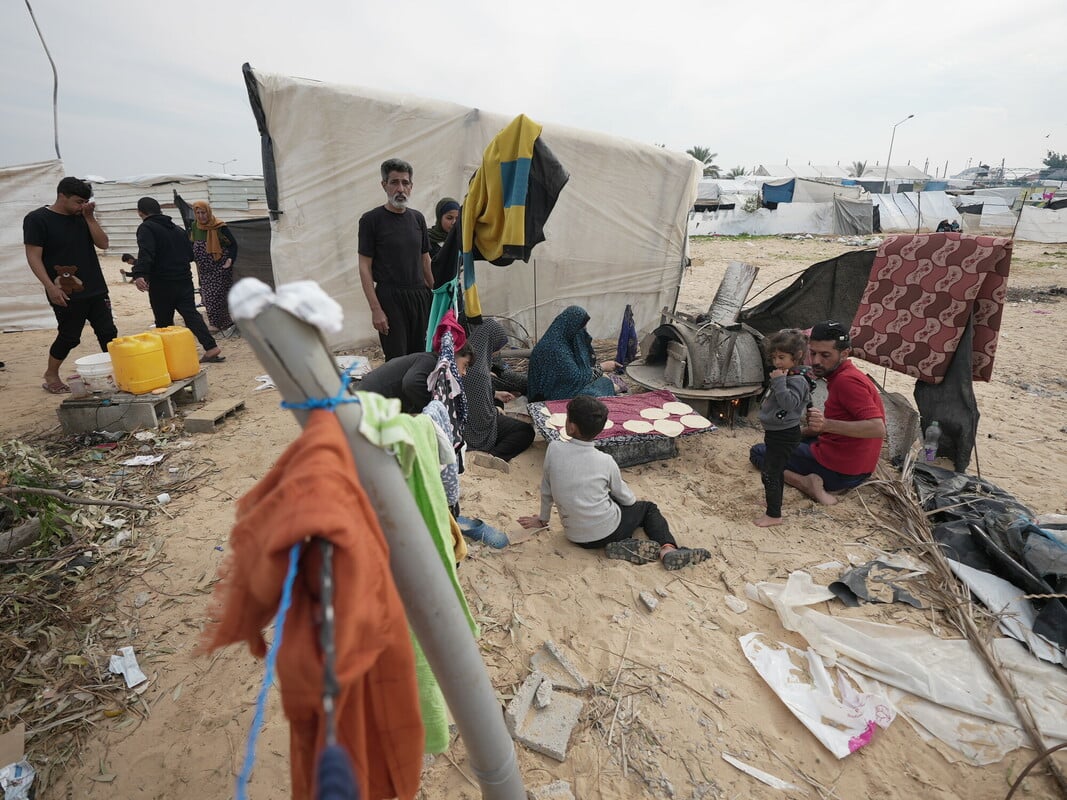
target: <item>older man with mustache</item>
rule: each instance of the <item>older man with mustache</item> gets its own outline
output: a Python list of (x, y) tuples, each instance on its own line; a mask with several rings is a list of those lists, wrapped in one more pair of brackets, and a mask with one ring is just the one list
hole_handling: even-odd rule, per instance
[(381, 164), (382, 187), (388, 197), (385, 204), (363, 214), (358, 226), (358, 261), (361, 284), (372, 314), (372, 324), (377, 331), (386, 360), (425, 350), (427, 328), (432, 300), (432, 276), (428, 231), (424, 215), (409, 206), (413, 183), (413, 167), (401, 159), (389, 159)]

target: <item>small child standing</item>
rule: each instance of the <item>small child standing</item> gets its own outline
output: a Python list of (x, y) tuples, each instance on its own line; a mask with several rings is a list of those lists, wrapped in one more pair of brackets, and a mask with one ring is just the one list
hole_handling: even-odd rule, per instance
[[(650, 501), (638, 501), (622, 478), (618, 465), (611, 456), (596, 449), (592, 441), (605, 428), (609, 409), (593, 396), (579, 395), (568, 403), (565, 430), (571, 441), (550, 441), (544, 462), (541, 489), (541, 510), (538, 516), (521, 517), (518, 521), (526, 529), (547, 527), (553, 503), (557, 506), (567, 539), (585, 549), (604, 548), (607, 557), (643, 564), (659, 560), (667, 570), (676, 570), (688, 565), (697, 564), (711, 556), (707, 549), (679, 547), (657, 505)], [(632, 538), (638, 527), (644, 529), (648, 539)]]
[(759, 410), (759, 417), (765, 432), (765, 453), (761, 478), (765, 490), (766, 512), (754, 520), (754, 524), (763, 528), (782, 524), (782, 509), (785, 465), (801, 440), (800, 422), (811, 401), (811, 392), (815, 385), (808, 366), (802, 366), (808, 339), (801, 331), (794, 329), (783, 329), (764, 340), (765, 353), (773, 368), (770, 374), (770, 384)]

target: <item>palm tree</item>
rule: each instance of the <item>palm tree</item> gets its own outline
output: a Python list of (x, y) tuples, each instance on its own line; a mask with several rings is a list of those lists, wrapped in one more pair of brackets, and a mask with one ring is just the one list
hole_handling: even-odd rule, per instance
[(709, 148), (701, 146), (694, 146), (685, 152), (698, 160), (704, 165), (703, 172), (703, 176), (716, 178), (720, 176), (720, 168), (714, 164), (714, 160), (717, 156), (717, 153), (712, 153)]
[(746, 171), (744, 167), (740, 166), (736, 166), (727, 173), (725, 177), (729, 179), (734, 179), (742, 177), (746, 175)]
[(850, 175), (855, 178), (858, 178), (862, 176), (866, 170), (866, 161), (855, 161), (849, 168)]

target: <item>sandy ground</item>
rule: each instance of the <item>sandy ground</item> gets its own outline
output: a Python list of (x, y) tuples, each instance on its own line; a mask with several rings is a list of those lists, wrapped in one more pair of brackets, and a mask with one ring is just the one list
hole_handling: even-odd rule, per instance
[[(851, 493), (835, 507), (820, 507), (787, 488), (784, 526), (766, 531), (750, 524), (761, 508), (761, 481), (745, 460), (748, 447), (762, 437), (755, 427), (739, 426), (681, 440), (678, 457), (623, 470), (636, 495), (660, 502), (682, 543), (710, 548), (713, 560), (678, 574), (616, 562), (568, 545), (556, 520), (550, 530), (502, 552), (476, 548), (459, 573), (484, 631), (480, 644), (493, 685), (506, 700), (528, 673), (529, 656), (546, 638), (557, 641), (590, 679), (608, 689), (617, 677), (625, 695), (616, 726), (628, 732), (626, 768), (617, 741), (609, 749), (604, 730), (616, 706), (604, 697), (589, 703), (562, 764), (518, 746), (520, 766), (528, 788), (565, 778), (579, 798), (755, 798), (819, 796), (817, 791), (779, 792), (756, 782), (720, 759), (723, 751), (797, 784), (800, 771), (843, 798), (999, 798), (1033, 753), (1024, 749), (985, 769), (949, 763), (900, 719), (860, 752), (840, 761), (829, 754), (774, 696), (742, 656), (737, 637), (755, 630), (799, 646), (769, 610), (758, 607), (737, 615), (722, 603), (726, 592), (741, 596), (746, 581), (783, 581), (791, 571), (898, 547), (863, 507), (883, 507), (873, 489)], [(261, 368), (243, 340), (222, 342), (226, 363), (208, 366), (211, 398), (243, 398), (247, 409), (215, 433), (191, 436), (191, 454), (219, 467), (208, 484), (175, 499), (140, 538), (137, 547), (160, 547), (164, 565), (129, 584), (115, 599), (135, 634), (134, 645), (152, 684), (143, 697), (151, 713), (143, 720), (99, 719), (79, 759), (58, 782), (51, 796), (71, 798), (229, 798), (240, 766), (262, 668), (243, 648), (232, 648), (211, 659), (192, 655), (208, 601), (207, 588), (222, 558), (233, 517), (233, 501), (262, 477), (299, 430), (274, 391), (253, 392)], [(992, 383), (974, 387), (982, 414), (977, 454), (982, 474), (1040, 512), (1065, 512), (1067, 382), (1053, 365), (1067, 345), (1067, 304), (1045, 301), (1008, 304)], [(683, 310), (706, 310), (729, 260), (744, 260), (762, 268), (754, 290), (849, 248), (832, 241), (772, 239), (695, 241), (679, 304)], [(1, 436), (11, 438), (55, 429), (59, 401), (38, 388), (51, 331), (0, 336)], [(537, 442), (506, 475), (474, 466), (463, 479), (463, 511), (512, 532), (518, 515), (536, 512), (544, 442)], [(260, 743), (251, 796), (263, 800), (288, 797), (287, 727), (275, 695)], [(1016, 247), (1011, 287), (1067, 285), (1067, 247), (1021, 244)], [(425, 770), (422, 798), (477, 798), (461, 740)], [(151, 325), (146, 298), (118, 279), (118, 262), (107, 262), (120, 334), (137, 333)], [(902, 606), (870, 605), (851, 611), (836, 605), (826, 612), (927, 628), (924, 615)], [(667, 592), (655, 614), (641, 609), (636, 594), (659, 587)], [(1030, 779), (1026, 797), (1054, 796), (1046, 779)], [(887, 387), (911, 397), (911, 380), (890, 373)], [(74, 358), (96, 351), (88, 332)], [(101, 773), (115, 774), (110, 784), (92, 780)], [(814, 572), (820, 584), (837, 576)], [(865, 366), (880, 380), (884, 371)]]

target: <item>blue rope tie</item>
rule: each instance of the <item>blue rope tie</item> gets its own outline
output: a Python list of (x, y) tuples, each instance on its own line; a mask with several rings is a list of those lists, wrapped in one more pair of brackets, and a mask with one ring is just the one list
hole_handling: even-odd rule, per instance
[(275, 636), (267, 651), (265, 662), (265, 674), (257, 698), (255, 711), (247, 743), (244, 763), (236, 785), (236, 800), (247, 800), (247, 790), (255, 760), (256, 743), (263, 724), (267, 696), (272, 683), (277, 654), (282, 641), (285, 618), (291, 604), (293, 586), (295, 581), (302, 543), (292, 545), (289, 555), (289, 564), (282, 590), (282, 594), (275, 620)]
[(336, 395), (324, 398), (309, 398), (303, 402), (297, 403), (286, 401), (281, 402), (281, 408), (292, 410), (306, 410), (321, 409), (334, 410), (338, 405), (348, 403), (358, 403), (359, 399), (355, 396), (348, 393), (349, 385), (352, 379), (352, 372), (357, 368), (358, 364), (354, 364), (344, 370), (341, 376), (341, 385)]

